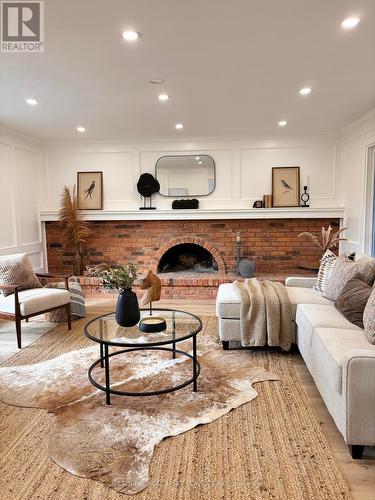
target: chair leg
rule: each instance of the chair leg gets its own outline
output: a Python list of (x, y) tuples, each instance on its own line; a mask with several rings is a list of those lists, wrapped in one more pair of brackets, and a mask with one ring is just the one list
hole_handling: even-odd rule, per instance
[(68, 329), (71, 330), (71, 307), (69, 302), (66, 306), (67, 317)]
[(21, 320), (19, 319), (17, 319), (15, 320), (16, 326), (17, 344), (19, 349), (21, 349)]
[(222, 344), (223, 350), (229, 350), (229, 341), (222, 341)]
[(362, 458), (365, 446), (361, 445), (349, 445), (349, 450), (351, 455), (353, 459), (360, 459)]

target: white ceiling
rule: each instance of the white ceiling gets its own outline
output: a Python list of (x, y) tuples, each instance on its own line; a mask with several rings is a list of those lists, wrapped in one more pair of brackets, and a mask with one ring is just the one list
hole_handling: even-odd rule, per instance
[[(103, 139), (238, 135), (337, 131), (375, 105), (375, 0), (45, 0), (45, 54), (1, 54), (0, 81), (0, 123), (44, 139)], [(360, 25), (352, 31), (344, 31), (340, 26), (341, 19), (354, 14), (362, 18)], [(143, 33), (138, 42), (131, 44), (122, 41), (121, 32), (130, 28)], [(304, 85), (313, 86), (313, 94), (302, 98), (297, 91)], [(161, 104), (156, 97), (162, 90), (171, 95), (170, 101)], [(27, 107), (25, 98), (31, 96), (41, 101), (38, 107)], [(158, 86), (147, 83), (151, 78), (164, 78), (166, 83)], [(76, 125), (83, 125), (88, 129), (84, 137), (76, 132)], [(276, 124), (281, 119), (288, 120), (288, 126), (281, 130)], [(184, 124), (183, 131), (175, 131), (174, 126), (178, 121)]]

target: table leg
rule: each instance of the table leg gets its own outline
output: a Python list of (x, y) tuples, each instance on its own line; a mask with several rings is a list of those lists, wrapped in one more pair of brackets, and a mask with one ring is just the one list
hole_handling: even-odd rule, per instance
[(108, 405), (112, 404), (110, 402), (110, 391), (109, 393), (110, 387), (110, 381), (109, 364), (108, 349), (108, 345), (106, 344), (104, 345), (104, 349), (105, 355), (104, 353), (105, 363), (105, 376), (106, 396), (106, 404)]
[(197, 358), (196, 339), (196, 335), (194, 335), (193, 338), (193, 375), (194, 379), (193, 386), (193, 392), (197, 392)]
[(101, 342), (100, 344), (100, 356), (101, 360), (100, 363), (100, 367), (102, 368), (104, 367), (103, 356), (104, 358), (103, 345)]
[[(103, 339), (103, 322), (101, 318), (99, 321), (99, 329), (100, 339)], [(100, 358), (103, 358), (103, 345), (100, 341)], [(100, 363), (100, 367), (102, 368), (104, 367), (103, 360), (101, 359)]]
[[(172, 314), (172, 337), (174, 341), (176, 337), (176, 326), (175, 315), (175, 311), (173, 311)], [(172, 343), (173, 347), (173, 359), (176, 359), (176, 351), (175, 353), (176, 347), (176, 343), (174, 342)]]

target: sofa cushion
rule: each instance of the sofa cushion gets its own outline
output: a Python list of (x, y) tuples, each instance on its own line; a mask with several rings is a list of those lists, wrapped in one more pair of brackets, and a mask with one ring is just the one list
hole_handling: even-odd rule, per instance
[(360, 328), (364, 328), (363, 317), (365, 308), (371, 294), (372, 288), (361, 280), (357, 278), (353, 278), (346, 284), (335, 302), (335, 306), (339, 311), (342, 314), (352, 323)]
[[(19, 296), (21, 315), (25, 316), (49, 309), (67, 304), (70, 300), (70, 295), (67, 290), (38, 288), (39, 289), (33, 289), (21, 291), (19, 292)], [(15, 314), (15, 301), (14, 294), (5, 297), (0, 295), (0, 312)]]
[(375, 286), (374, 286), (370, 297), (366, 305), (363, 316), (365, 332), (367, 339), (371, 344), (375, 344)]
[[(19, 285), (21, 290), (36, 288), (41, 288), (42, 286), (33, 270), (32, 264), (26, 253), (21, 254), (16, 254), (4, 256), (0, 256), (0, 285)], [(14, 291), (3, 291), (3, 296), (10, 295)]]
[(317, 328), (314, 333), (312, 344), (312, 353), (314, 366), (313, 370), (318, 370), (336, 391), (342, 393), (342, 376), (344, 363), (351, 351), (360, 349), (375, 352), (375, 346), (372, 346), (367, 342), (362, 329), (357, 329)]
[(323, 295), (330, 300), (336, 300), (346, 284), (352, 278), (357, 277), (369, 285), (372, 286), (375, 279), (375, 258), (364, 258), (354, 262), (345, 256), (340, 256), (336, 261), (333, 268), (331, 276), (326, 285)]
[(351, 323), (337, 311), (332, 302), (332, 305), (300, 304), (297, 306), (296, 321), (299, 330), (298, 335), (299, 337), (303, 336), (306, 344), (311, 345), (314, 330), (319, 327), (343, 329), (356, 329), (361, 332), (364, 332), (362, 330)]

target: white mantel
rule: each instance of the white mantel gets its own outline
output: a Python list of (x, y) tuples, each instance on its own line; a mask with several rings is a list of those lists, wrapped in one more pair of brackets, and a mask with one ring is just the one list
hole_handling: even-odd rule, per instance
[[(344, 218), (344, 207), (315, 208), (305, 208), (297, 207), (295, 208), (245, 209), (204, 209), (182, 210), (97, 210), (85, 213), (85, 219), (93, 221), (116, 220), (128, 221), (126, 220), (205, 220), (209, 219), (213, 220), (226, 219), (287, 219), (291, 218), (295, 219), (318, 218)], [(58, 211), (43, 211), (40, 213), (41, 221), (45, 222), (58, 220)]]

